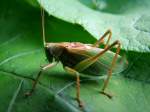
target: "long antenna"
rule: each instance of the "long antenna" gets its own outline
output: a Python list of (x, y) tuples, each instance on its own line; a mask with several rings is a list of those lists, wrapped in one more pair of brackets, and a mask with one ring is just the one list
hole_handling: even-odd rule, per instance
[(44, 48), (46, 43), (45, 38), (45, 20), (44, 22), (45, 17), (44, 12), (44, 10), (41, 6), (41, 13), (42, 25), (42, 37), (43, 35), (42, 39), (43, 37), (43, 42), (44, 46)]

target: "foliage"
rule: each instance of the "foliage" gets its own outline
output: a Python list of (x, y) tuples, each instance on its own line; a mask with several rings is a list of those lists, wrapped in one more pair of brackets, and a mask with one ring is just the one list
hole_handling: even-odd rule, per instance
[[(41, 36), (41, 30), (40, 9), (35, 0), (31, 1), (27, 0), (27, 2), (18, 0), (14, 1), (9, 1), (9, 3), (3, 0), (0, 5), (0, 83), (1, 90), (0, 95), (0, 111), (17, 112), (33, 111), (38, 112), (50, 112), (48, 111), (57, 112), (76, 112), (80, 111), (91, 112), (97, 112), (101, 111), (106, 112), (127, 112), (125, 111), (134, 112), (150, 112), (150, 95), (149, 97), (150, 89), (150, 80), (149, 76), (150, 72), (149, 69), (150, 65), (149, 42), (150, 44), (149, 36), (150, 26), (149, 21), (148, 10), (150, 2), (147, 0), (139, 1), (141, 0), (129, 1), (124, 0), (121, 2), (118, 0), (114, 4), (113, 0), (85, 0), (62, 0), (59, 2), (55, 0), (39, 0), (41, 4), (50, 16), (46, 15), (46, 36), (48, 41), (58, 42), (61, 41), (78, 41), (86, 43), (91, 43), (95, 42), (97, 38), (104, 33), (107, 28), (111, 28), (113, 32), (113, 40), (118, 39), (123, 43), (122, 48), (122, 53), (125, 54), (129, 62), (129, 67), (124, 72), (114, 75), (111, 80), (107, 91), (115, 95), (112, 100), (109, 99), (98, 93), (103, 84), (103, 80), (94, 80), (82, 79), (81, 84), (81, 97), (85, 106), (84, 110), (80, 110), (75, 99), (75, 77), (71, 76), (64, 71), (61, 64), (51, 70), (45, 71), (42, 76), (34, 94), (28, 98), (24, 98), (24, 93), (30, 89), (31, 85), (40, 69), (40, 66), (47, 63), (43, 48)], [(101, 2), (108, 7), (99, 6)]]

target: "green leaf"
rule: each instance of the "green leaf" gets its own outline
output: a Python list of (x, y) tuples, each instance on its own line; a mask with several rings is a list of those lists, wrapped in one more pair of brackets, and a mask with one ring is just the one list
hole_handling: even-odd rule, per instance
[[(54, 94), (54, 90), (41, 84), (39, 84), (34, 95), (28, 98), (25, 98), (24, 94), (31, 89), (32, 84), (33, 80), (36, 76), (40, 69), (40, 65), (46, 64), (44, 52), (42, 48), (41, 30), (40, 19), (40, 12), (39, 10), (34, 9), (26, 4), (22, 2), (11, 1), (8, 5), (6, 1), (2, 1), (0, 7), (0, 26), (1, 24), (0, 31), (0, 86), (1, 90), (0, 95), (0, 111), (2, 112), (6, 111), (11, 112), (22, 112), (27, 111), (31, 112), (32, 111), (39, 112), (43, 111), (64, 112), (69, 111), (67, 112), (73, 111), (77, 112), (77, 109), (73, 107), (65, 101), (59, 96)], [(61, 69), (57, 71), (61, 74)], [(29, 18), (29, 14), (33, 16)]]
[(122, 44), (122, 49), (135, 51), (144, 52), (149, 52), (150, 50), (150, 40), (149, 36), (150, 30), (150, 21), (149, 11), (150, 9), (150, 1), (148, 0), (142, 0), (144, 1), (136, 0), (133, 1), (129, 0), (116, 0), (114, 3), (114, 0), (62, 0), (58, 2), (59, 1), (53, 0), (38, 0), (39, 2), (49, 14), (66, 21), (74, 24), (78, 24), (80, 25), (94, 37), (98, 40), (103, 33), (108, 29), (112, 29), (113, 35), (112, 42), (116, 40), (120, 40)]
[[(114, 75), (111, 80), (107, 91), (114, 95), (113, 99), (111, 100), (104, 96), (98, 93), (103, 85), (103, 80), (98, 80), (89, 79), (81, 78), (81, 98), (84, 104), (84, 108), (82, 111), (79, 107), (75, 99), (76, 93), (75, 77), (68, 74), (64, 71), (61, 64), (60, 64), (52, 69), (45, 71), (40, 79), (40, 80), (35, 91), (31, 97), (25, 98), (24, 94), (30, 89), (35, 78), (40, 69), (40, 66), (46, 64), (44, 50), (42, 45), (41, 32), (40, 10), (38, 8), (34, 8), (28, 5), (21, 1), (9, 1), (9, 5), (7, 1), (1, 1), (0, 8), (0, 90), (1, 88), (0, 96), (0, 112), (27, 112), (25, 111), (32, 112), (77, 112), (81, 111), (90, 112), (127, 112), (125, 111), (134, 112), (150, 112), (150, 99), (149, 92), (150, 94), (149, 74), (150, 60), (149, 62), (150, 54), (146, 53), (129, 52), (126, 54), (129, 61), (129, 68), (122, 73)], [(46, 16), (46, 37), (51, 37), (47, 40), (58, 42), (56, 41), (78, 41), (90, 43), (94, 42), (95, 40), (90, 34), (83, 30), (83, 28), (77, 25), (73, 25), (55, 18)], [(141, 29), (142, 23), (139, 22), (136, 27)], [(146, 27), (142, 26), (148, 31), (149, 25)], [(126, 51), (121, 51), (124, 53)], [(140, 37), (144, 39), (144, 37)]]

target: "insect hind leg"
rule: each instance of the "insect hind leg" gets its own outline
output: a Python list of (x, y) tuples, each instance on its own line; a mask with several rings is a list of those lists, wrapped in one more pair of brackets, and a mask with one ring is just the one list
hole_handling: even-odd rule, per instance
[(96, 55), (92, 57), (90, 57), (82, 61), (75, 66), (74, 69), (80, 72), (81, 72), (86, 69), (86, 68), (90, 66), (94, 63), (99, 59), (99, 57), (112, 48), (117, 45), (117, 49), (115, 55), (113, 59), (109, 70), (108, 69), (108, 74), (106, 80), (104, 81), (104, 85), (100, 93), (105, 95), (110, 98), (113, 96), (105, 92), (106, 87), (107, 87), (112, 74), (112, 71), (115, 65), (117, 57), (120, 51), (120, 47), (121, 45), (119, 41), (117, 40), (114, 42), (109, 46), (104, 49)]
[(110, 50), (111, 48), (112, 47), (116, 45), (117, 45), (117, 49), (114, 57), (113, 58), (110, 68), (108, 71), (108, 74), (106, 80), (105, 79), (104, 84), (102, 90), (101, 89), (100, 93), (105, 95), (109, 98), (113, 98), (111, 97), (113, 96), (105, 92), (105, 90), (108, 85), (110, 79), (112, 75), (112, 71), (115, 66), (115, 65), (117, 58), (118, 55), (120, 51), (120, 47), (121, 45), (119, 41), (115, 41), (114, 43), (110, 45), (111, 47), (110, 46)]
[[(105, 45), (105, 48), (108, 47), (109, 42), (112, 36), (112, 32), (109, 28), (100, 38), (101, 39), (97, 40), (97, 42), (93, 44), (93, 47), (100, 47), (98, 46), (104, 42), (104, 38), (108, 37), (107, 41)], [(107, 37), (107, 35), (108, 35), (108, 36)]]

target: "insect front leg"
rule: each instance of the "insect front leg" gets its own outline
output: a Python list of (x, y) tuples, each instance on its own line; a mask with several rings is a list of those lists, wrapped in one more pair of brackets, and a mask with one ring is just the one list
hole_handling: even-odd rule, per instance
[(69, 67), (64, 67), (65, 70), (69, 73), (73, 75), (76, 75), (76, 81), (77, 89), (76, 87), (77, 91), (76, 96), (78, 104), (79, 104), (79, 107), (83, 107), (83, 105), (80, 99), (80, 76), (79, 72), (78, 72), (75, 70)]
[(56, 65), (57, 63), (54, 62), (54, 63), (49, 64), (43, 67), (42, 67), (37, 76), (34, 82), (33, 83), (31, 90), (29, 92), (25, 93), (25, 96), (29, 96), (32, 95), (32, 94), (34, 91), (38, 82), (41, 75), (43, 71)]
[(97, 42), (93, 44), (93, 47), (99, 47), (100, 44), (104, 42), (104, 38), (107, 37), (108, 34), (108, 38), (107, 41), (105, 45), (105, 48), (108, 47), (109, 42), (112, 36), (112, 31), (111, 30), (107, 30), (102, 36), (101, 38), (100, 36), (100, 38)]

